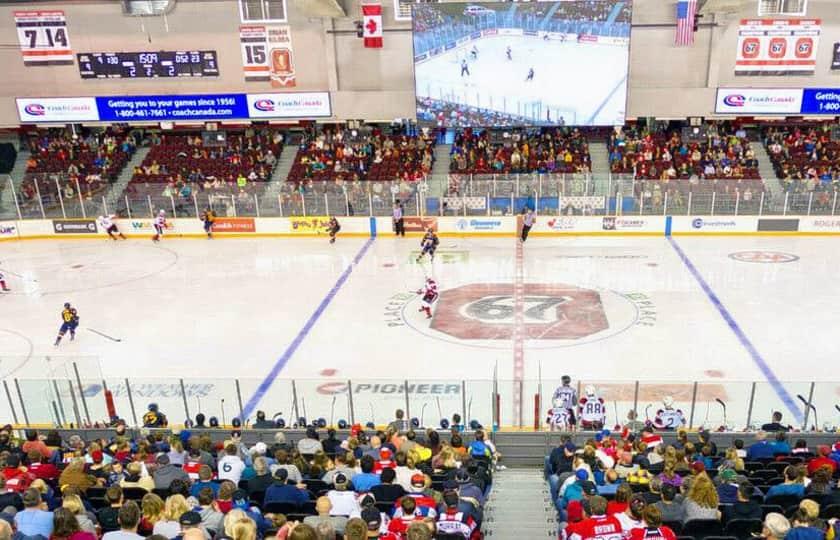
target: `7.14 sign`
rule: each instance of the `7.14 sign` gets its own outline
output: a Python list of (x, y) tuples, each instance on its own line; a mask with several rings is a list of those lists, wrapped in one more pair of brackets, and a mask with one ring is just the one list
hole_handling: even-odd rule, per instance
[(73, 64), (74, 57), (68, 34), (64, 11), (54, 10), (48, 11), (15, 11), (14, 14), (20, 48), (26, 65), (61, 64)]

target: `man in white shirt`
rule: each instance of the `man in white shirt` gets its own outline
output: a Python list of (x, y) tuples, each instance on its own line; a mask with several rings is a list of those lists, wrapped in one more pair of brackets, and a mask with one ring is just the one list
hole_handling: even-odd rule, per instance
[(631, 530), (637, 528), (644, 528), (645, 526), (642, 516), (643, 511), (646, 505), (644, 497), (640, 493), (636, 493), (631, 499), (625, 512), (614, 514), (622, 526), (622, 532), (628, 535)]
[(328, 491), (326, 496), (331, 504), (329, 515), (334, 516), (340, 516), (357, 517), (361, 514), (361, 509), (357, 500), (357, 494), (353, 491), (348, 490), (349, 481), (343, 473), (337, 473), (334, 478), (334, 483), (335, 489)]
[(218, 461), (218, 476), (219, 480), (229, 480), (238, 485), (246, 465), (238, 455), (237, 447), (233, 444), (228, 444), (225, 448), (225, 456)]

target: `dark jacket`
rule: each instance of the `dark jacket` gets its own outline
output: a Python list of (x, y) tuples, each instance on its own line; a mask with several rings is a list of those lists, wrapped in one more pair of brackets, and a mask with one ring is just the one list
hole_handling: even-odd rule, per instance
[(727, 522), (733, 519), (754, 519), (763, 520), (763, 511), (760, 504), (754, 501), (748, 501), (746, 502), (737, 502), (733, 504), (724, 506), (722, 511), (723, 517), (723, 521)]

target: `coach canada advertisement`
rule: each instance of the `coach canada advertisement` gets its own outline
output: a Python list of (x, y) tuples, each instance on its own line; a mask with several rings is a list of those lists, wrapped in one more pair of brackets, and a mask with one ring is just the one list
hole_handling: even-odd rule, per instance
[(631, 0), (575, 1), (511, 3), (414, 3), (413, 28), (415, 84), (418, 121), (449, 127), (485, 126), (557, 125), (602, 126), (623, 124), (625, 120), (632, 4)]

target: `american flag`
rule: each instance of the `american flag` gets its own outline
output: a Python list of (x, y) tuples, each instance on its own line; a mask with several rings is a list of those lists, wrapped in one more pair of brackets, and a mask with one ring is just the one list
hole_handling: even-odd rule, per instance
[(677, 5), (677, 23), (675, 41), (675, 46), (690, 46), (694, 44), (694, 33), (693, 29), (695, 22), (697, 7), (697, 0), (678, 0)]

